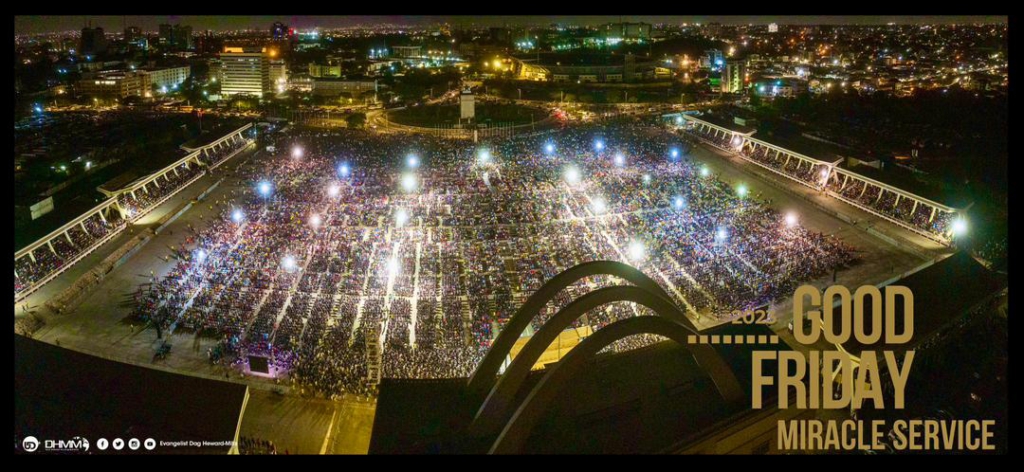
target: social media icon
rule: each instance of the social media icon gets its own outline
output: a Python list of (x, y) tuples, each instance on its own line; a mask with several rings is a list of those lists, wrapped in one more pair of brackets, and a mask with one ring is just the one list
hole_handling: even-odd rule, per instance
[(106, 450), (108, 447), (109, 443), (107, 439), (103, 438), (99, 438), (96, 444), (98, 449), (101, 450)]
[(112, 443), (113, 448), (116, 450), (121, 450), (124, 446), (124, 440), (120, 438), (115, 438)]
[(137, 450), (140, 446), (140, 440), (136, 438), (132, 438), (128, 441), (128, 445), (131, 450)]
[(147, 450), (154, 450), (156, 446), (156, 441), (152, 438), (148, 438), (144, 441), (144, 445)]
[(22, 448), (27, 452), (33, 452), (37, 450), (39, 445), (38, 439), (33, 436), (28, 436), (23, 439)]

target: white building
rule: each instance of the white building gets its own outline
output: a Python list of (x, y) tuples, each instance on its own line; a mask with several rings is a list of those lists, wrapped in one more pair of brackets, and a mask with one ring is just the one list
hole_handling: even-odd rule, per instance
[(234, 95), (249, 95), (262, 98), (264, 92), (269, 92), (271, 84), (269, 74), (269, 59), (265, 53), (265, 49), (259, 48), (226, 47), (220, 55), (222, 80), (221, 87), (221, 94), (226, 97)]
[(165, 87), (170, 89), (183, 83), (189, 77), (191, 70), (191, 66), (184, 66), (162, 69), (142, 69), (141, 72), (149, 75), (149, 80), (151, 85), (157, 88)]

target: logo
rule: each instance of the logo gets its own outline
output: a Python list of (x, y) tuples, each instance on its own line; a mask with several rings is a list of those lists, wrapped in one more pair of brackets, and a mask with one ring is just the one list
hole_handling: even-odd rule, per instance
[(89, 450), (90, 444), (88, 440), (79, 436), (76, 436), (69, 440), (52, 440), (48, 439), (44, 441), (44, 447), (46, 451), (65, 452), (85, 452)]
[(24, 438), (22, 443), (23, 449), (27, 452), (33, 452), (37, 450), (39, 445), (38, 439), (33, 436), (29, 436)]
[(156, 446), (156, 441), (152, 438), (148, 438), (144, 441), (144, 445), (147, 450), (154, 450)]
[(112, 443), (113, 448), (116, 450), (121, 450), (124, 446), (124, 440), (120, 438), (115, 438)]
[(137, 450), (140, 446), (140, 440), (136, 438), (132, 438), (128, 441), (128, 445), (131, 450)]
[(98, 439), (96, 444), (98, 449), (101, 450), (105, 450), (107, 449), (109, 444), (108, 440), (104, 438), (99, 438), (101, 439)]

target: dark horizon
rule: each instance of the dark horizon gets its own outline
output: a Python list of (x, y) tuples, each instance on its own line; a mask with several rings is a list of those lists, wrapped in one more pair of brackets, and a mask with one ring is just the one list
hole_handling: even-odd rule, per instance
[(421, 26), (446, 23), (459, 26), (544, 25), (554, 23), (588, 26), (619, 21), (680, 24), (697, 22), (702, 23), (718, 22), (727, 25), (777, 23), (781, 25), (877, 25), (891, 23), (915, 25), (936, 24), (1007, 23), (1007, 16), (980, 16), (974, 15), (938, 16), (860, 16), (770, 15), (764, 16), (744, 15), (722, 16), (632, 15), (580, 16), (467, 16), (450, 15), (430, 16), (408, 15), (374, 16), (311, 16), (307, 15), (251, 16), (183, 16), (170, 15), (148, 16), (15, 16), (15, 33), (20, 35), (60, 32), (81, 29), (88, 22), (109, 32), (122, 31), (124, 26), (137, 26), (146, 31), (155, 32), (162, 23), (190, 25), (194, 31), (212, 30), (217, 31), (244, 29), (266, 29), (277, 20), (297, 29), (322, 28), (326, 29), (378, 24)]

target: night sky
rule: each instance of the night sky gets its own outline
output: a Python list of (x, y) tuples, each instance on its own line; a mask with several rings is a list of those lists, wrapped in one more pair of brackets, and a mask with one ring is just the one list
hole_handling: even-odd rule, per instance
[(315, 27), (328, 28), (388, 23), (407, 25), (424, 25), (444, 23), (461, 26), (477, 25), (481, 26), (520, 25), (543, 25), (554, 23), (593, 25), (619, 21), (639, 21), (651, 23), (718, 22), (725, 24), (765, 24), (773, 22), (781, 24), (883, 24), (891, 22), (907, 24), (962, 23), (1006, 23), (1007, 18), (1003, 16), (654, 16), (647, 15), (587, 16), (394, 16), (19, 16), (15, 18), (15, 34), (28, 34), (77, 30), (82, 28), (88, 20), (110, 32), (122, 31), (124, 26), (139, 26), (145, 31), (156, 31), (161, 23), (192, 25), (194, 31), (244, 29), (267, 29), (274, 21), (281, 21), (295, 28), (304, 29)]

